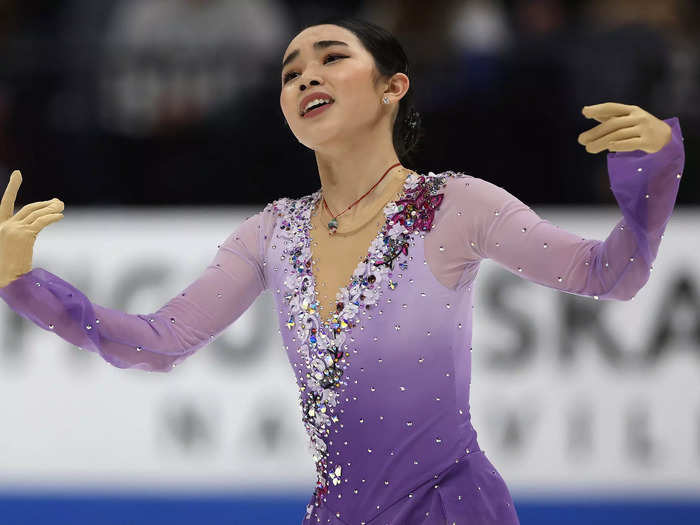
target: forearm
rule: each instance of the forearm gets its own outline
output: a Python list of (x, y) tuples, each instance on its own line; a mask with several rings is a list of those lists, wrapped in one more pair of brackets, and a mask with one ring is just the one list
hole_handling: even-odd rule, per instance
[(119, 311), (106, 308), (93, 303), (79, 290), (60, 278), (40, 268), (36, 268), (0, 290), (0, 296), (16, 313), (46, 330), (55, 333), (64, 340), (79, 347), (99, 354), (106, 361), (119, 368), (134, 368), (152, 371), (167, 371), (208, 342), (207, 335), (197, 332), (197, 337), (190, 337), (188, 343), (183, 342), (182, 337), (161, 315), (153, 314), (149, 316), (127, 314)]

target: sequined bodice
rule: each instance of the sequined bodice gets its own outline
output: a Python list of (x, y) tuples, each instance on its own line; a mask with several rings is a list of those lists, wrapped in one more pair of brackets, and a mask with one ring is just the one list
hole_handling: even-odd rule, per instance
[[(468, 371), (468, 354), (462, 351), (458, 359), (449, 352), (429, 352), (435, 335), (452, 331), (456, 318), (468, 320), (470, 295), (447, 289), (436, 280), (426, 265), (423, 242), (443, 198), (441, 191), (448, 176), (421, 176), (413, 174), (407, 177), (400, 198), (384, 207), (384, 224), (370, 244), (364, 261), (357, 264), (349, 283), (340, 287), (333, 312), (321, 323), (315, 285), (312, 269), (309, 228), (311, 212), (319, 197), (319, 192), (291, 203), (281, 233), (289, 263), (284, 300), (289, 358), (297, 375), (305, 425), (311, 437), (311, 445), (318, 471), (317, 504), (324, 496), (341, 497), (353, 484), (342, 484), (341, 479), (353, 480), (355, 485), (368, 476), (377, 461), (384, 461), (388, 470), (400, 462), (413, 461), (416, 476), (425, 478), (438, 465), (446, 466), (478, 445), (468, 421), (468, 390), (464, 374), (456, 374), (455, 364)], [(430, 450), (421, 457), (414, 457), (415, 451), (394, 449), (393, 437), (407, 430), (415, 433), (415, 441)], [(426, 404), (426, 385), (444, 382), (460, 382), (460, 389), (450, 388), (450, 397), (435, 396), (432, 403)], [(381, 422), (386, 432), (363, 436), (364, 421)], [(370, 496), (378, 481), (375, 477), (357, 501)], [(382, 399), (382, 404), (375, 408), (366, 402), (371, 398)], [(468, 330), (460, 330), (463, 348), (467, 346)], [(418, 372), (423, 376), (424, 384), (410, 380)], [(402, 491), (402, 486), (396, 485), (385, 493), (389, 498), (393, 490)], [(359, 399), (370, 398), (359, 404), (342, 402)], [(422, 322), (409, 321), (418, 311)], [(343, 412), (343, 426), (334, 425)]]

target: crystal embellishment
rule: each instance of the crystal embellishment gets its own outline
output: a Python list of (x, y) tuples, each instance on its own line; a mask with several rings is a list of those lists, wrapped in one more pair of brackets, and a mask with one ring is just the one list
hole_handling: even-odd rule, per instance
[[(450, 171), (439, 174), (419, 175), (411, 172), (405, 180), (401, 199), (390, 202), (383, 209), (386, 220), (380, 231), (371, 243), (367, 255), (357, 266), (348, 285), (340, 289), (336, 295), (336, 310), (328, 320), (321, 319), (315, 281), (312, 270), (311, 238), (309, 234), (311, 213), (321, 198), (321, 189), (299, 199), (282, 198), (272, 203), (278, 217), (277, 235), (284, 243), (284, 258), (290, 266), (284, 281), (287, 291), (284, 297), (288, 307), (287, 328), (294, 331), (300, 346), (295, 351), (304, 362), (296, 374), (303, 422), (310, 439), (309, 447), (316, 464), (317, 479), (314, 500), (317, 507), (332, 486), (342, 482), (339, 465), (332, 465), (326, 440), (330, 435), (332, 425), (339, 422), (337, 407), (347, 383), (344, 377), (344, 370), (349, 361), (349, 353), (342, 350), (349, 331), (357, 325), (359, 311), (367, 310), (377, 304), (384, 290), (393, 290), (398, 284), (388, 277), (396, 262), (404, 271), (408, 264), (408, 249), (412, 241), (411, 234), (418, 230), (427, 232), (431, 229), (435, 213), (445, 196), (438, 192), (445, 186), (448, 176), (465, 176)], [(308, 506), (307, 515), (311, 513), (313, 506)], [(328, 225), (330, 231), (333, 225), (332, 220)]]

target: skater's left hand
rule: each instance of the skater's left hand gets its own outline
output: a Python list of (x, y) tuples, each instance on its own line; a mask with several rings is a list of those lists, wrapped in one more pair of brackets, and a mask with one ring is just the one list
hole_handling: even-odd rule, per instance
[(654, 153), (660, 150), (670, 141), (672, 133), (671, 128), (668, 124), (635, 105), (608, 102), (589, 106), (584, 106), (582, 112), (585, 117), (594, 119), (602, 123), (597, 126), (579, 135), (578, 142), (586, 147), (586, 151), (590, 153), (597, 153), (605, 149), (612, 151), (625, 151), (642, 150), (648, 153)]

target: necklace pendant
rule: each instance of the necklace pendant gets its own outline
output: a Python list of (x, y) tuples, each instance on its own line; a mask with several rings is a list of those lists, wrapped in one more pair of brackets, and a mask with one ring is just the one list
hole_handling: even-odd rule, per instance
[(329, 233), (333, 235), (336, 231), (338, 227), (338, 223), (335, 217), (328, 224)]

